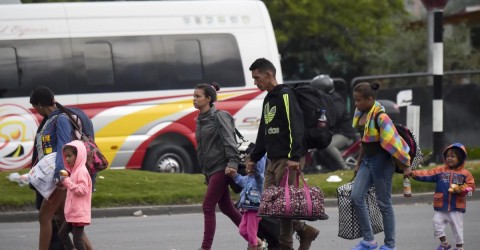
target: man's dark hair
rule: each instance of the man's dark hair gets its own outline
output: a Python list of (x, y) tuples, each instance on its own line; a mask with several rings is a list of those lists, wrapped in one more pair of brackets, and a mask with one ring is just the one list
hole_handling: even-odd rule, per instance
[(268, 60), (264, 58), (259, 58), (253, 62), (249, 69), (251, 71), (257, 70), (260, 72), (272, 71), (274, 77), (276, 74), (276, 69), (274, 65)]
[(54, 104), (54, 94), (52, 90), (51, 90), (47, 87), (43, 86), (39, 86), (32, 91), (30, 95), (30, 104), (34, 105), (49, 106), (53, 106)]

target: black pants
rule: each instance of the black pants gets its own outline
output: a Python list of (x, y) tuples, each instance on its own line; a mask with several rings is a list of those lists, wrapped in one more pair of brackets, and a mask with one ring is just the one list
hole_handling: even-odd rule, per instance
[[(65, 222), (61, 227), (58, 233), (58, 236), (62, 242), (64, 246), (68, 249), (85, 250), (85, 245), (83, 240), (84, 226), (74, 226), (70, 223)], [(73, 236), (73, 246), (70, 240), (69, 233), (71, 232)]]

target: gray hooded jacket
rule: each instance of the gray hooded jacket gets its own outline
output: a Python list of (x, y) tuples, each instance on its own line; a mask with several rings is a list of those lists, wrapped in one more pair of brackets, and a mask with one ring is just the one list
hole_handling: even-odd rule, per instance
[(226, 167), (229, 167), (237, 169), (239, 161), (239, 153), (236, 141), (234, 119), (227, 111), (217, 110), (213, 106), (208, 112), (198, 115), (196, 124), (197, 156), (204, 173), (208, 177), (217, 172), (224, 171)]

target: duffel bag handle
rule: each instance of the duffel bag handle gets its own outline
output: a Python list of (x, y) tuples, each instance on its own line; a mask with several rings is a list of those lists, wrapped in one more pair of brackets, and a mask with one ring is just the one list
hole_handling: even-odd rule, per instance
[[(298, 187), (299, 177), (300, 176), (303, 182), (303, 187), (306, 199), (307, 205), (307, 210), (308, 216), (312, 216), (313, 212), (313, 206), (309, 187), (305, 180), (303, 175), (299, 169), (297, 169), (296, 172), (296, 187)], [(285, 175), (284, 176), (281, 183), (285, 184), (284, 185), (285, 193), (285, 200), (286, 204), (285, 209), (285, 213), (286, 215), (290, 215), (291, 211), (290, 196), (290, 192), (288, 182), (289, 173), (289, 169), (290, 168), (286, 167)]]

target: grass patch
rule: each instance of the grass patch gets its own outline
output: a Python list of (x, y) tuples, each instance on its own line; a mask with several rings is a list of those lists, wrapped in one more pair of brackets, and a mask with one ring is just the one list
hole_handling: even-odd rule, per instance
[[(150, 205), (195, 204), (201, 204), (207, 187), (203, 184), (204, 178), (202, 174), (168, 174), (134, 170), (107, 170), (100, 173), (97, 179), (97, 192), (94, 193), (92, 207), (108, 207)], [(26, 173), (29, 170), (23, 170), (19, 171), (0, 171), (0, 211), (13, 210), (32, 209), (34, 205), (35, 196), (33, 191), (28, 186), (20, 187), (17, 183), (9, 181), (6, 177), (12, 172)], [(341, 185), (348, 182), (353, 178), (353, 171), (337, 171), (329, 174), (318, 174), (306, 175), (307, 181), (309, 185), (320, 186), (324, 192), (327, 198), (336, 198), (336, 189)], [(412, 180), (412, 193), (431, 192), (434, 190), (434, 184), (419, 182)], [(466, 168), (471, 171), (475, 179), (476, 183), (480, 183), (480, 162), (472, 162), (467, 164)], [(395, 173), (393, 183), (393, 193), (403, 193), (402, 180), (402, 175)], [(339, 175), (342, 179), (342, 182), (336, 183), (325, 182), (328, 176), (333, 174)], [(233, 199), (238, 199), (238, 195), (232, 195)]]

